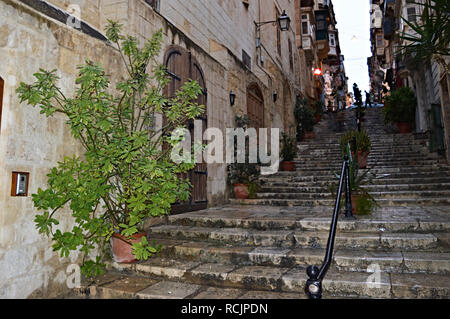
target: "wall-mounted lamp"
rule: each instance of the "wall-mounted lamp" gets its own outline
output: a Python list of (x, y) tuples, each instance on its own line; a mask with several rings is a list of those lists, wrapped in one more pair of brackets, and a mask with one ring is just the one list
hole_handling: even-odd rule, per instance
[(288, 31), (290, 27), (290, 23), (291, 19), (287, 15), (285, 11), (284, 9), (283, 12), (277, 19), (277, 20), (262, 22), (255, 22), (258, 31), (260, 27), (265, 24), (274, 23), (278, 23), (279, 26), (281, 31)]
[(273, 101), (276, 102), (277, 100), (277, 93), (275, 90), (273, 93)]
[(235, 92), (234, 94), (232, 90), (231, 89), (229, 97), (230, 99), (230, 104), (232, 107), (235, 103), (235, 99), (236, 97)]
[(322, 70), (319, 68), (315, 68), (313, 72), (314, 75), (318, 76), (322, 75)]

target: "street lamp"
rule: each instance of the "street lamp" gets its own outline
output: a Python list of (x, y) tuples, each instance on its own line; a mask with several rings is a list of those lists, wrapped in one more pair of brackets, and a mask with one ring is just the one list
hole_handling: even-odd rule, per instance
[(283, 13), (277, 18), (277, 20), (262, 22), (255, 22), (255, 23), (257, 27), (257, 31), (263, 25), (271, 23), (278, 23), (279, 26), (281, 31), (288, 31), (290, 27), (290, 22), (291, 20), (284, 10), (283, 9)]
[(236, 97), (235, 93), (233, 93), (232, 89), (230, 92), (229, 99), (230, 97), (230, 103), (232, 107), (235, 103), (235, 97)]

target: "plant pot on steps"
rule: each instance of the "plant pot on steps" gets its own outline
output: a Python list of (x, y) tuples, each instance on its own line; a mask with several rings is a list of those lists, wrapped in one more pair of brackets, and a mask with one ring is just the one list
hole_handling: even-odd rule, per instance
[(356, 193), (352, 193), (351, 196), (352, 210), (352, 214), (357, 215), (358, 215), (357, 202), (359, 196), (360, 195)]
[(291, 161), (282, 161), (280, 164), (282, 172), (283, 171), (295, 171), (295, 163)]
[(304, 139), (312, 139), (316, 136), (315, 135), (314, 131), (306, 131), (304, 134)]
[(399, 129), (399, 133), (403, 133), (403, 134), (412, 132), (411, 131), (411, 124), (408, 122), (397, 122), (395, 123), (398, 129)]
[[(364, 152), (364, 153), (360, 150), (358, 150), (357, 153), (358, 158), (357, 159), (359, 168), (364, 169), (367, 167), (367, 164), (369, 152)], [(354, 153), (355, 152), (352, 152), (352, 156), (353, 160), (355, 156)]]
[(234, 192), (236, 198), (239, 199), (248, 199), (249, 195), (249, 188), (248, 184), (233, 184)]
[(132, 244), (141, 241), (142, 237), (146, 236), (147, 234), (145, 231), (140, 233), (134, 234), (130, 240), (127, 240), (126, 236), (124, 236), (118, 233), (114, 233), (111, 238), (111, 244), (113, 257), (115, 262), (122, 263), (132, 263), (137, 261), (132, 253)]

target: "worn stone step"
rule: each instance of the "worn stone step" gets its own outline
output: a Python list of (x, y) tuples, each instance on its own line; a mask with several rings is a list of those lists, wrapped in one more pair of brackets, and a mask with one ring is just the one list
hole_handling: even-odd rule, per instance
[[(406, 191), (435, 190), (450, 190), (450, 178), (448, 183), (435, 183), (397, 184), (385, 183), (387, 184), (365, 185), (361, 187), (372, 192), (402, 191)], [(259, 193), (324, 193), (329, 192), (329, 184), (325, 183), (321, 186), (288, 186), (285, 184), (279, 183), (282, 185), (265, 184), (260, 188)]]
[[(298, 206), (311, 207), (320, 206), (333, 207), (335, 202), (333, 199), (318, 199), (314, 200), (306, 199), (302, 200), (296, 199), (275, 199), (271, 198), (269, 199), (230, 199), (228, 203), (235, 205), (267, 205), (280, 206), (293, 207)], [(419, 198), (415, 199), (407, 198), (378, 198), (377, 203), (381, 206), (401, 206), (405, 207), (433, 206), (439, 206), (450, 205), (450, 198), (433, 198)]]
[[(325, 248), (327, 241), (329, 235), (325, 232), (314, 232), (294, 230), (269, 230), (263, 231), (241, 228), (223, 228), (223, 229), (204, 227), (195, 227), (175, 225), (163, 225), (150, 228), (149, 230), (151, 239), (160, 238), (183, 239), (199, 240), (204, 241), (230, 243), (238, 243), (242, 245), (253, 246), (302, 247), (321, 248)], [(438, 243), (437, 237), (431, 234), (409, 233), (337, 233), (335, 247), (360, 248), (398, 248), (411, 250), (418, 249), (424, 249), (436, 247)]]
[[(445, 198), (450, 199), (450, 190), (438, 189), (440, 190), (406, 190), (372, 191), (372, 190), (368, 192), (376, 199), (416, 199), (439, 198)], [(330, 192), (324, 192), (320, 193), (316, 192), (282, 192), (259, 192), (256, 194), (257, 198), (264, 199), (332, 199), (336, 197)]]
[[(215, 228), (239, 228), (261, 230), (292, 230), (297, 229), (301, 230), (325, 232), (329, 231), (333, 209), (326, 207), (311, 212), (309, 207), (298, 207), (293, 211), (279, 211), (274, 210), (271, 214), (265, 213), (263, 208), (254, 207), (254, 211), (242, 211), (233, 207), (221, 214), (195, 212), (170, 216), (168, 220), (170, 225)], [(373, 216), (359, 216), (354, 220), (348, 220), (344, 218), (340, 218), (337, 225), (337, 230), (345, 232), (355, 231), (359, 233), (366, 232), (450, 232), (450, 221), (445, 213), (446, 207), (437, 207), (433, 210), (421, 208), (415, 210), (411, 208), (387, 208), (374, 211)], [(312, 215), (322, 215), (327, 217), (308, 217)]]
[[(148, 286), (138, 292), (138, 297), (145, 298), (143, 295), (154, 289), (155, 282), (179, 281), (186, 285), (194, 285), (194, 290), (200, 286), (211, 286), (221, 288), (259, 290), (278, 292), (303, 293), (307, 277), (305, 269), (300, 267), (240, 266), (216, 263), (182, 262), (170, 259), (155, 258), (143, 263), (111, 266), (121, 271), (133, 272), (154, 282), (141, 283), (142, 286)], [(448, 298), (450, 289), (450, 278), (444, 275), (402, 274), (379, 272), (375, 274), (368, 272), (350, 272), (340, 271), (331, 267), (323, 281), (324, 294), (334, 296), (354, 296), (380, 298)], [(191, 291), (190, 295), (196, 293)]]
[[(375, 179), (372, 181), (372, 185), (367, 185), (371, 187), (375, 187), (382, 185), (382, 187), (390, 187), (388, 186), (397, 187), (404, 187), (408, 186), (415, 187), (427, 187), (427, 185), (436, 185), (437, 188), (441, 184), (445, 186), (450, 183), (450, 177), (430, 177), (426, 178), (419, 178), (393, 179), (387, 178), (379, 179)], [(303, 179), (302, 181), (292, 181), (292, 179), (277, 178), (264, 180), (261, 184), (261, 187), (279, 187), (298, 188), (305, 187), (310, 188), (314, 187), (326, 189), (329, 189), (330, 183), (333, 180), (317, 180), (313, 181), (312, 179), (308, 180)]]
[[(216, 246), (212, 244), (197, 242), (182, 242), (166, 245), (162, 255), (167, 258), (206, 262), (211, 263), (219, 263), (241, 265), (292, 267), (298, 266), (319, 265), (323, 262), (325, 255), (325, 249), (301, 248), (259, 247), (243, 246), (239, 247), (229, 246)], [(371, 250), (356, 249), (350, 250), (345, 248), (335, 250), (333, 257), (333, 264), (337, 269), (347, 271), (366, 271), (373, 264), (377, 264), (381, 272), (408, 273), (421, 273), (450, 274), (450, 253), (439, 251), (419, 251), (383, 250)]]
[[(201, 285), (182, 282), (175, 280), (169, 280), (162, 277), (149, 274), (139, 275), (133, 273), (121, 271), (117, 271), (114, 266), (110, 266), (111, 269), (104, 275), (100, 276), (92, 281), (83, 281), (80, 288), (73, 289), (70, 298), (75, 299), (177, 299), (253, 299), (257, 300), (266, 299), (306, 299), (305, 293), (295, 293), (229, 288), (225, 288), (208, 285)], [(205, 313), (205, 315), (210, 316), (217, 314), (218, 310), (213, 313)], [(336, 298), (325, 293), (324, 297), (329, 298)], [(221, 312), (226, 313), (225, 308)]]

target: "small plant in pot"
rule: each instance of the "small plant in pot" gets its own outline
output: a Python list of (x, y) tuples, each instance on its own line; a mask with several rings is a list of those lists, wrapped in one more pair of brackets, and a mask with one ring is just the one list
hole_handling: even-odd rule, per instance
[(314, 111), (315, 123), (319, 123), (322, 118), (323, 110), (323, 106), (321, 102), (322, 101), (315, 101), (313, 105), (314, 107)]
[(295, 171), (295, 164), (293, 161), (296, 155), (296, 140), (288, 135), (284, 133), (282, 133), (282, 138), (281, 145), (282, 143), (281, 156), (282, 160), (280, 164), (281, 166), (281, 170), (284, 171)]
[[(367, 190), (364, 186), (366, 185), (370, 185), (375, 177), (374, 175), (370, 173), (370, 170), (366, 170), (360, 174), (359, 168), (359, 164), (355, 161), (350, 161), (349, 169), (351, 194), (352, 212), (353, 214), (362, 215), (367, 215), (371, 213), (375, 208), (379, 206), (376, 201), (373, 197)], [(337, 191), (337, 185), (333, 184), (330, 189), (333, 197), (336, 197)], [(343, 192), (341, 200), (346, 200), (345, 192)], [(337, 179), (340, 179), (340, 175), (335, 172), (334, 173)], [(347, 148), (346, 152), (350, 157), (350, 149)], [(343, 204), (341, 207), (345, 207)]]
[[(79, 73), (75, 82), (75, 93), (70, 97), (64, 95), (58, 86), (59, 80), (55, 71), (41, 70), (35, 74), (36, 82), (31, 84), (21, 83), (17, 90), (21, 101), (40, 108), (42, 113), (49, 117), (58, 112), (64, 116), (74, 138), (81, 144), (84, 152), (82, 156), (65, 157), (48, 175), (48, 188), (38, 190), (32, 197), (34, 205), (40, 212), (35, 217), (36, 229), (52, 239), (54, 252), (59, 250), (61, 257), (68, 257), (71, 251), (78, 251), (83, 255), (82, 272), (89, 277), (104, 273), (106, 255), (111, 247), (118, 250), (111, 253), (120, 262), (147, 259), (160, 250), (161, 246), (149, 242), (143, 228), (146, 218), (168, 215), (172, 205), (178, 201), (186, 201), (190, 195), (190, 182), (179, 176), (195, 167), (193, 156), (187, 161), (175, 162), (171, 153), (183, 137), (175, 138), (169, 134), (178, 128), (185, 128), (187, 122), (204, 114), (204, 107), (195, 102), (202, 89), (195, 80), (186, 82), (173, 98), (167, 98), (162, 91), (170, 81), (164, 67), (157, 63), (162, 41), (163, 31), (157, 32), (141, 47), (135, 38), (121, 35), (121, 25), (110, 20), (106, 34), (111, 43), (116, 45), (123, 62), (123, 78), (112, 85), (112, 80), (101, 66), (90, 61), (78, 67)], [(155, 124), (155, 114), (163, 114), (167, 119), (164, 127)], [(67, 221), (69, 211), (72, 222), (68, 225), (60, 226), (60, 221)], [(151, 66), (150, 73), (146, 73), (147, 66)], [(118, 256), (122, 251), (126, 256)]]
[[(237, 160), (237, 140), (235, 137), (234, 143), (235, 157), (236, 161), (227, 166), (228, 184), (232, 186), (235, 198), (242, 199), (253, 198), (259, 188), (258, 179), (260, 175), (260, 168), (259, 157), (255, 163), (250, 163), (249, 142), (249, 137), (246, 135), (245, 146), (245, 160), (241, 162)], [(236, 115), (235, 119), (236, 127), (239, 128), (247, 129), (250, 121), (247, 115), (241, 116)]]
[(309, 139), (314, 138), (314, 131), (313, 131), (316, 120), (315, 122), (314, 112), (312, 108), (309, 104), (307, 99), (298, 99), (294, 110), (294, 114), (297, 124), (297, 135), (305, 139)]
[(370, 152), (371, 146), (370, 138), (365, 130), (361, 130), (361, 132), (355, 131), (348, 131), (344, 133), (340, 140), (340, 144), (342, 152), (342, 154), (345, 154), (347, 150), (347, 146), (350, 145), (351, 152), (352, 158), (358, 162), (359, 168), (363, 169), (367, 167), (368, 156)]
[(402, 87), (404, 88), (397, 89), (391, 92), (391, 94), (385, 98), (385, 107), (383, 108), (384, 120), (385, 124), (389, 122), (394, 123), (397, 127), (400, 133), (407, 133), (411, 132), (411, 127), (415, 120), (415, 116), (417, 101), (413, 91), (407, 87)]

